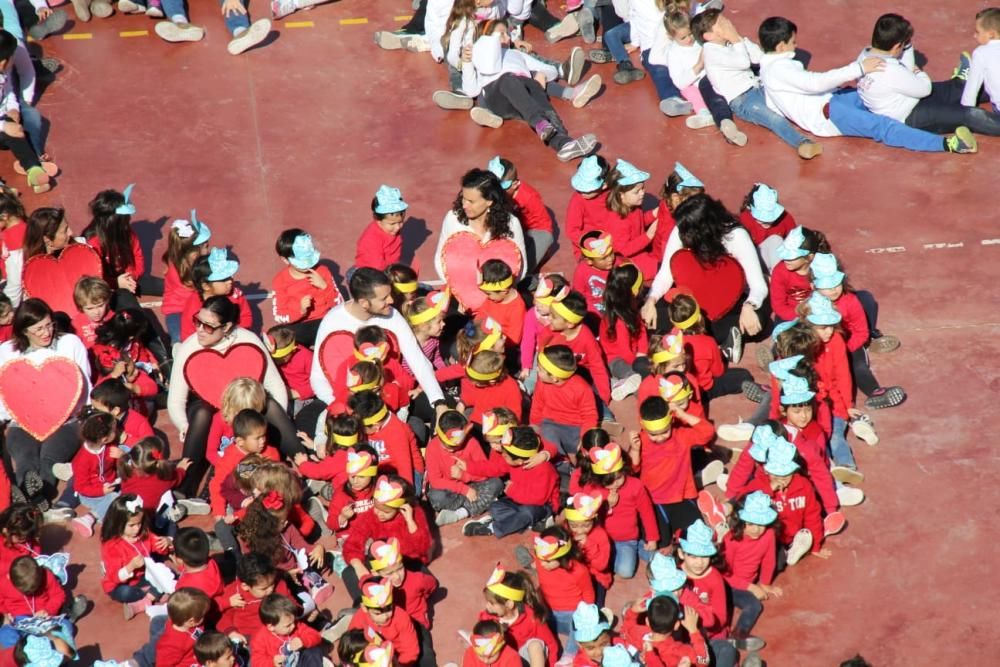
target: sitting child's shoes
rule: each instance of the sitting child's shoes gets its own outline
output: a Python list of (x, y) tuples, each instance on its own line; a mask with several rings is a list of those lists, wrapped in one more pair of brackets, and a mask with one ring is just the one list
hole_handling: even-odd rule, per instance
[(267, 18), (262, 18), (253, 23), (245, 30), (231, 40), (227, 46), (227, 51), (232, 55), (239, 55), (264, 41), (271, 32), (271, 20)]
[(204, 37), (204, 28), (187, 23), (177, 23), (170, 21), (162, 21), (155, 25), (154, 30), (158, 36), (165, 41), (173, 43), (201, 41)]
[(73, 530), (79, 535), (88, 538), (93, 536), (96, 519), (91, 513), (74, 518), (71, 523)]

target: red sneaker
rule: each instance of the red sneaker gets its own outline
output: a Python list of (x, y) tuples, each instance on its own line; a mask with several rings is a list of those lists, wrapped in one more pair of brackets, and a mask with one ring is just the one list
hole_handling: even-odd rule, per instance
[(842, 512), (836, 511), (824, 517), (824, 536), (830, 536), (840, 533), (846, 525), (846, 519)]

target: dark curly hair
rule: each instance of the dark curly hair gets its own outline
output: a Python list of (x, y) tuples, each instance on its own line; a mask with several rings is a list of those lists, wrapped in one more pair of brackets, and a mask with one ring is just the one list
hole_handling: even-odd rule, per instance
[(725, 207), (722, 202), (705, 194), (695, 194), (678, 206), (674, 213), (680, 239), (684, 247), (692, 252), (701, 264), (710, 265), (714, 264), (729, 254), (723, 242), (725, 236), (741, 224)]
[[(502, 188), (499, 180), (493, 173), (486, 170), (475, 168), (466, 172), (461, 181), (461, 189), (476, 189), (484, 199), (493, 203), (486, 215), (486, 225), (492, 238), (511, 238), (513, 234), (511, 227), (512, 210), (510, 201)], [(458, 193), (452, 209), (459, 221), (464, 225), (468, 225), (468, 219), (462, 206), (462, 192)]]
[(244, 517), (237, 528), (237, 534), (247, 545), (247, 551), (266, 556), (276, 563), (281, 561), (283, 556), (282, 531), (282, 520), (264, 506), (262, 498), (257, 498), (248, 506)]

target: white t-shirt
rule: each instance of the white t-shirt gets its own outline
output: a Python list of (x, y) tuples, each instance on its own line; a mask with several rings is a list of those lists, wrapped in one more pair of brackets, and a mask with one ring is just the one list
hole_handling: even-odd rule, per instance
[(723, 45), (707, 42), (703, 46), (705, 72), (715, 91), (729, 102), (751, 89), (759, 86), (758, 78), (751, 69), (751, 64), (759, 64), (762, 54), (761, 48), (749, 39), (745, 38), (736, 44)]
[(867, 74), (858, 81), (858, 94), (865, 106), (873, 113), (892, 118), (903, 123), (921, 99), (932, 93), (932, 81), (925, 71), (915, 71), (913, 50), (911, 46), (897, 59), (888, 55), (873, 53), (869, 48), (863, 49), (858, 58), (859, 63), (869, 57), (876, 57), (885, 61), (885, 69)]
[(991, 40), (986, 44), (978, 47), (973, 51), (969, 71), (961, 100), (963, 106), (977, 106), (977, 101), (980, 89), (984, 87), (986, 92), (995, 108), (1000, 108), (1000, 40)]

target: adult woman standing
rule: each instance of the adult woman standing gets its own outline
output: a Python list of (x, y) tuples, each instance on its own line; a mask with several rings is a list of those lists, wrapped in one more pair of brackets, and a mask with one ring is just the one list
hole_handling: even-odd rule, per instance
[(209, 466), (206, 457), (206, 446), (212, 419), (217, 409), (200, 397), (192, 393), (186, 376), (198, 372), (197, 360), (185, 371), (189, 357), (202, 350), (213, 350), (223, 354), (236, 344), (251, 344), (261, 349), (266, 363), (263, 385), (268, 397), (265, 415), (270, 425), (278, 431), (280, 449), (286, 457), (291, 458), (302, 449), (294, 427), (286, 412), (288, 397), (287, 389), (264, 344), (255, 334), (238, 326), (239, 310), (225, 295), (208, 298), (194, 317), (195, 333), (182, 342), (175, 355), (167, 401), (168, 412), (183, 441), (183, 457), (191, 459), (192, 463), (179, 490), (188, 497), (196, 495), (202, 478)]

